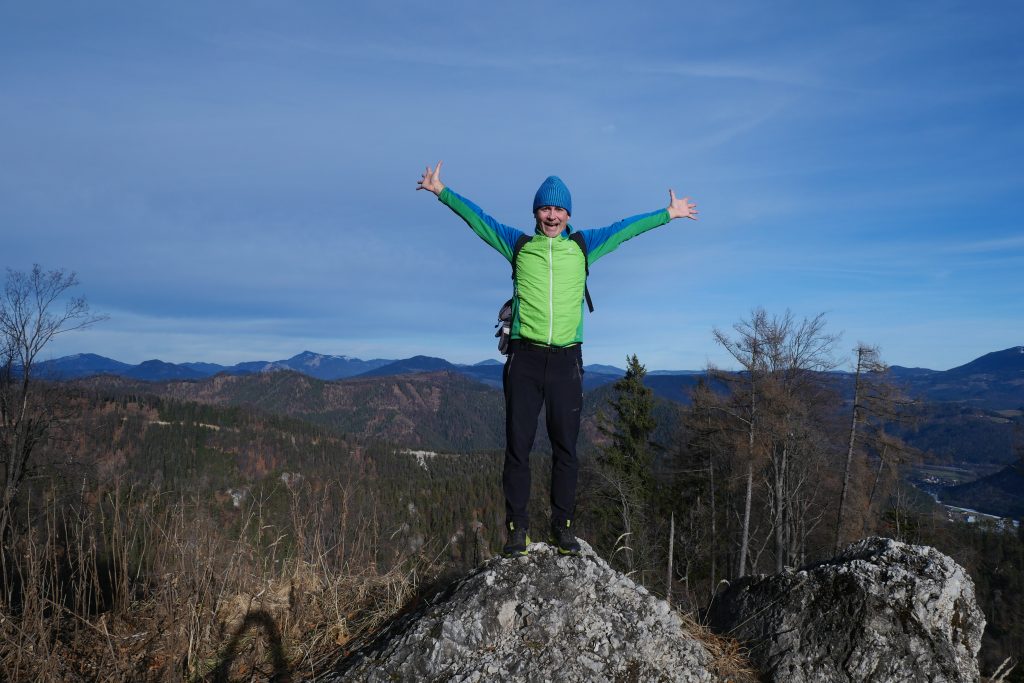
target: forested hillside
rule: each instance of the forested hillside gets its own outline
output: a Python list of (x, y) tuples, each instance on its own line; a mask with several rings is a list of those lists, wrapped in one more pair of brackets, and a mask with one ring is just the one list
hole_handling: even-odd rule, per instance
[(929, 460), (936, 463), (969, 465), (980, 464), (1008, 464), (1016, 459), (1015, 451), (1024, 436), (1024, 418), (1020, 411), (996, 411), (951, 403), (919, 403), (909, 411), (906, 423), (897, 427), (894, 431), (910, 444), (928, 456)]
[[(363, 378), (327, 382), (289, 371), (242, 376), (221, 376), (197, 381), (135, 382), (112, 376), (99, 376), (74, 382), (74, 386), (118, 396), (143, 395), (166, 397), (214, 406), (244, 408), (250, 412), (291, 416), (355, 438), (390, 441), (411, 448), (451, 451), (500, 450), (504, 448), (504, 406), (500, 390), (470, 380), (457, 373), (445, 372)], [(580, 448), (586, 452), (602, 441), (598, 428), (599, 416), (614, 390), (609, 383), (585, 394)], [(660, 398), (655, 405), (659, 418), (655, 439), (666, 446), (677, 437), (679, 406)], [(537, 449), (550, 452), (542, 414), (537, 436)]]
[(266, 413), (294, 417), (360, 438), (391, 440), (416, 448), (471, 450), (501, 447), (503, 443), (503, 406), (500, 392), (450, 371), (435, 373), (329, 381), (319, 380), (299, 373), (282, 371), (238, 376), (221, 375), (201, 380), (156, 383), (134, 382), (111, 376), (96, 377), (76, 382), (78, 386), (119, 393), (144, 393), (214, 405), (244, 407)]

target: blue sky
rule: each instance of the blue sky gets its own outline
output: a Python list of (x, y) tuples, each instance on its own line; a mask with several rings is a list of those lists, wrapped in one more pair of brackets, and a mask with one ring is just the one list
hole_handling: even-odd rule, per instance
[(0, 266), (27, 271), (33, 263), (77, 271), (82, 295), (110, 320), (53, 342), (51, 357), (87, 351), (133, 363), (148, 359), (222, 362), (285, 358), (306, 349), (365, 358), (427, 354), (467, 363), (495, 356), (491, 323), (510, 290), (508, 265), (430, 194), (413, 190), (424, 165), (444, 159), (443, 181), (505, 223), (532, 230), (531, 197), (546, 175), (559, 174), (573, 191), (573, 226), (588, 229), (667, 205), (669, 187), (696, 200), (702, 219), (673, 223), (629, 242), (594, 267), (589, 283), (598, 310), (586, 320), (585, 361), (620, 365), (633, 352), (651, 369), (697, 369), (709, 362), (729, 365), (712, 340), (712, 328), (728, 328), (758, 306), (803, 317), (824, 312), (844, 354), (859, 341), (878, 345), (889, 363), (947, 369), (991, 351), (1024, 344), (1024, 93), (1024, 5), (1018, 2), (762, 3), (483, 3), (218, 2), (214, 3), (0, 2)]

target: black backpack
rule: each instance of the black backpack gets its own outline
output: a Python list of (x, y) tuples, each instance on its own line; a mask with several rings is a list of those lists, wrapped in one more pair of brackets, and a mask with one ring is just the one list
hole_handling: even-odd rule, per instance
[[(502, 305), (499, 311), (497, 329), (495, 336), (498, 340), (498, 349), (501, 355), (507, 355), (512, 315), (513, 298), (511, 298)], [(514, 286), (518, 256), (523, 247), (533, 236), (524, 234), (517, 239), (513, 249), (512, 264), (512, 278)], [(580, 232), (572, 232), (568, 237), (575, 242), (583, 253), (585, 265), (585, 278), (589, 277), (588, 251), (585, 239)], [(593, 314), (594, 308), (588, 287), (585, 282), (585, 298), (589, 311)]]

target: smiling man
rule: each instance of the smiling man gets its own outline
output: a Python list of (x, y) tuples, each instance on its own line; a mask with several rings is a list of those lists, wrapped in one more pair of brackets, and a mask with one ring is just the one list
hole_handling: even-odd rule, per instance
[(529, 456), (535, 436), (540, 410), (543, 405), (552, 452), (550, 539), (562, 554), (577, 554), (580, 548), (573, 531), (578, 469), (576, 449), (582, 404), (582, 354), (583, 310), (589, 266), (627, 240), (677, 218), (696, 219), (697, 209), (687, 198), (677, 199), (671, 189), (668, 208), (634, 216), (600, 229), (574, 231), (568, 222), (573, 211), (570, 191), (559, 177), (550, 176), (542, 183), (533, 200), (535, 227), (532, 236), (496, 221), (469, 200), (450, 190), (440, 181), (441, 161), (432, 169), (428, 166), (416, 188), (432, 192), (512, 264), (514, 289), (509, 350), (502, 377), (506, 407), (506, 448), (502, 482), (505, 499), (507, 539), (504, 555), (526, 554), (530, 542), (528, 508), (530, 488)]

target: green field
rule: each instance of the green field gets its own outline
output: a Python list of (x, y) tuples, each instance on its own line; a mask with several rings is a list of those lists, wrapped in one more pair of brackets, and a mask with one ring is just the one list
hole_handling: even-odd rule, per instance
[(931, 477), (939, 479), (952, 485), (974, 481), (1002, 469), (999, 465), (977, 465), (969, 467), (934, 465), (920, 465), (913, 468), (911, 478), (919, 480)]

